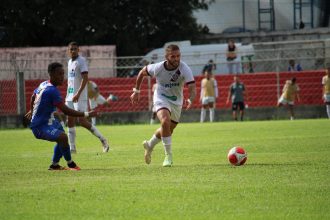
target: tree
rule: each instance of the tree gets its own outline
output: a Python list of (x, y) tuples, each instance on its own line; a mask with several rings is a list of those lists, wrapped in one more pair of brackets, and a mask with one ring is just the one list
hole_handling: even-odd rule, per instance
[(194, 40), (206, 29), (197, 24), (195, 19), (192, 14), (195, 9), (207, 9), (212, 0), (191, 0), (181, 1), (169, 0), (165, 1), (161, 0), (121, 0), (107, 1), (85, 0), (73, 0), (69, 1), (63, 0), (2, 0), (0, 4), (0, 46), (5, 47), (48, 46), (62, 46), (73, 40), (78, 42), (82, 45), (105, 45), (114, 44), (117, 48), (117, 54), (121, 56), (130, 55), (141, 55), (145, 53), (148, 48), (153, 48), (162, 46), (166, 42), (176, 40)]

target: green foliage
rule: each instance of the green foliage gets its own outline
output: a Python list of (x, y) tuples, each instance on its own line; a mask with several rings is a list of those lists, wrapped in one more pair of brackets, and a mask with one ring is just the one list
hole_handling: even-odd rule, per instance
[[(51, 157), (53, 143), (34, 139), (29, 130), (1, 130), (0, 135), (1, 142), (0, 153), (0, 204), (0, 215), (2, 219), (216, 219), (330, 219), (328, 209), (330, 202), (329, 149), (330, 127), (329, 120), (298, 120), (294, 121), (282, 121), (207, 123), (183, 123), (178, 125), (173, 137), (174, 168), (162, 168), (163, 150), (161, 145), (155, 147), (151, 165), (144, 164), (141, 141), (151, 136), (157, 125), (111, 126), (99, 126), (100, 130), (109, 137), (113, 149), (107, 154), (101, 153), (101, 146), (96, 138), (82, 128), (77, 128), (78, 154), (74, 155), (74, 159), (82, 168), (80, 172), (66, 171), (52, 172), (47, 170)], [(228, 164), (226, 157), (228, 149), (236, 145), (241, 145), (249, 153), (246, 165), (239, 167), (234, 167)]]
[(209, 1), (203, 0), (202, 1), (196, 0), (180, 1), (170, 0), (165, 1), (157, 0), (118, 0), (114, 1), (76, 0), (67, 1), (61, 0), (3, 0), (0, 4), (0, 46), (5, 47), (38, 46), (62, 46), (73, 40), (78, 42), (82, 45), (96, 45), (113, 44), (117, 46), (117, 51), (118, 55), (143, 55), (148, 49), (162, 46), (165, 42), (175, 40), (184, 40), (188, 39), (193, 40), (201, 33), (202, 27), (197, 25), (195, 18), (191, 15), (194, 9), (207, 9)]

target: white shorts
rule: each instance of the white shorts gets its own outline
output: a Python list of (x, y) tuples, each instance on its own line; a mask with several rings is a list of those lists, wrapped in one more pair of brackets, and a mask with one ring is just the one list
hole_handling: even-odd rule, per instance
[(326, 102), (330, 102), (330, 94), (324, 94), (324, 101)]
[(91, 110), (95, 109), (98, 105), (102, 105), (107, 102), (106, 100), (103, 96), (99, 94), (96, 98), (89, 99), (89, 103), (90, 107)]
[(294, 101), (289, 101), (281, 96), (279, 100), (278, 99), (278, 103), (280, 103), (284, 105), (288, 104), (289, 105), (294, 105)]
[(77, 111), (84, 112), (88, 111), (88, 104), (87, 100), (79, 100), (78, 102), (66, 101), (66, 103), (65, 103), (68, 107)]
[(207, 97), (203, 97), (202, 100), (202, 105), (208, 105), (210, 103), (214, 103), (215, 102), (215, 98), (213, 97), (205, 96)]
[(171, 120), (174, 122), (178, 123), (181, 116), (182, 105), (175, 105), (171, 103), (166, 100), (157, 100), (154, 104), (153, 110), (155, 110), (157, 112), (162, 109), (168, 109), (170, 112), (171, 116)]

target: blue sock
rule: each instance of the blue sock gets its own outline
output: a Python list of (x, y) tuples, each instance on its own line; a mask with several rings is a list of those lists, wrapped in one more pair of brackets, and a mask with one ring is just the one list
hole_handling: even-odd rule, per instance
[(71, 154), (69, 145), (67, 146), (59, 146), (60, 149), (63, 156), (66, 161), (71, 161)]
[(58, 163), (60, 160), (63, 154), (62, 153), (60, 149), (60, 147), (57, 143), (54, 147), (54, 152), (53, 157), (52, 159), (53, 163)]

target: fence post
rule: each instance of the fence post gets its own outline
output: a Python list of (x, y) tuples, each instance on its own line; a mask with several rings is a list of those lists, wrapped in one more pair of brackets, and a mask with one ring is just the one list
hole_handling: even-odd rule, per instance
[(25, 114), (26, 110), (25, 93), (24, 72), (19, 71), (17, 72), (16, 73), (16, 78), (17, 96), (17, 111), (18, 115), (22, 115)]

